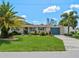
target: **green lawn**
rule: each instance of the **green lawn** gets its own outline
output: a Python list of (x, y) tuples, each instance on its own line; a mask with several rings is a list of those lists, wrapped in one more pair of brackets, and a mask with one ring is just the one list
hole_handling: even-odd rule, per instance
[(16, 41), (0, 41), (0, 51), (6, 52), (9, 51), (9, 52), (12, 51), (18, 52), (19, 51), (64, 51), (65, 50), (64, 46), (63, 41), (59, 39), (52, 36), (39, 36), (27, 35), (23, 35), (25, 36), (19, 35), (21, 36), (15, 36), (20, 39)]

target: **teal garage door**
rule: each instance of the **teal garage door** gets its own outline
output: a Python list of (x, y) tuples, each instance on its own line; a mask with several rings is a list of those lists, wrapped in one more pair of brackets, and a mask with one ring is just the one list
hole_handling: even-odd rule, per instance
[(55, 35), (59, 35), (60, 33), (60, 28), (51, 28), (51, 33)]

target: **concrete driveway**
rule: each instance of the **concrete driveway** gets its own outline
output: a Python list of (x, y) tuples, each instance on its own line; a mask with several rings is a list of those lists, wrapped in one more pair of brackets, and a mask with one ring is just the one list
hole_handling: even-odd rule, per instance
[(77, 39), (66, 36), (62, 35), (56, 35), (54, 36), (62, 40), (63, 40), (65, 47), (65, 48), (67, 51), (71, 50), (69, 51), (75, 50), (79, 50), (79, 40)]

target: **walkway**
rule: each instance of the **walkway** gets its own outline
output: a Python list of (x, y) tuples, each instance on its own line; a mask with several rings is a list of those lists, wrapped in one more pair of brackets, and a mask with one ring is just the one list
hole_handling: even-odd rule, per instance
[(62, 39), (64, 43), (65, 47), (67, 51), (75, 50), (79, 50), (79, 40), (77, 39), (66, 36), (62, 35), (55, 35), (55, 37)]

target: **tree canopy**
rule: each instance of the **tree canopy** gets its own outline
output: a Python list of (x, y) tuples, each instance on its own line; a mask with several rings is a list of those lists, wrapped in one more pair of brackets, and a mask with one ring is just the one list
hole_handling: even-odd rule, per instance
[(78, 23), (77, 20), (79, 17), (77, 12), (75, 11), (69, 11), (71, 12), (66, 12), (61, 15), (61, 19), (62, 18), (60, 22), (59, 23), (59, 24), (64, 26), (68, 26), (68, 34), (69, 32), (70, 25), (73, 29), (77, 26)]
[(8, 37), (8, 31), (13, 28), (22, 27), (24, 25), (24, 21), (20, 19), (24, 19), (23, 18), (16, 15), (16, 13), (18, 12), (14, 11), (14, 7), (8, 2), (4, 2), (4, 0), (1, 5), (0, 3), (0, 22), (1, 36), (4, 37)]

